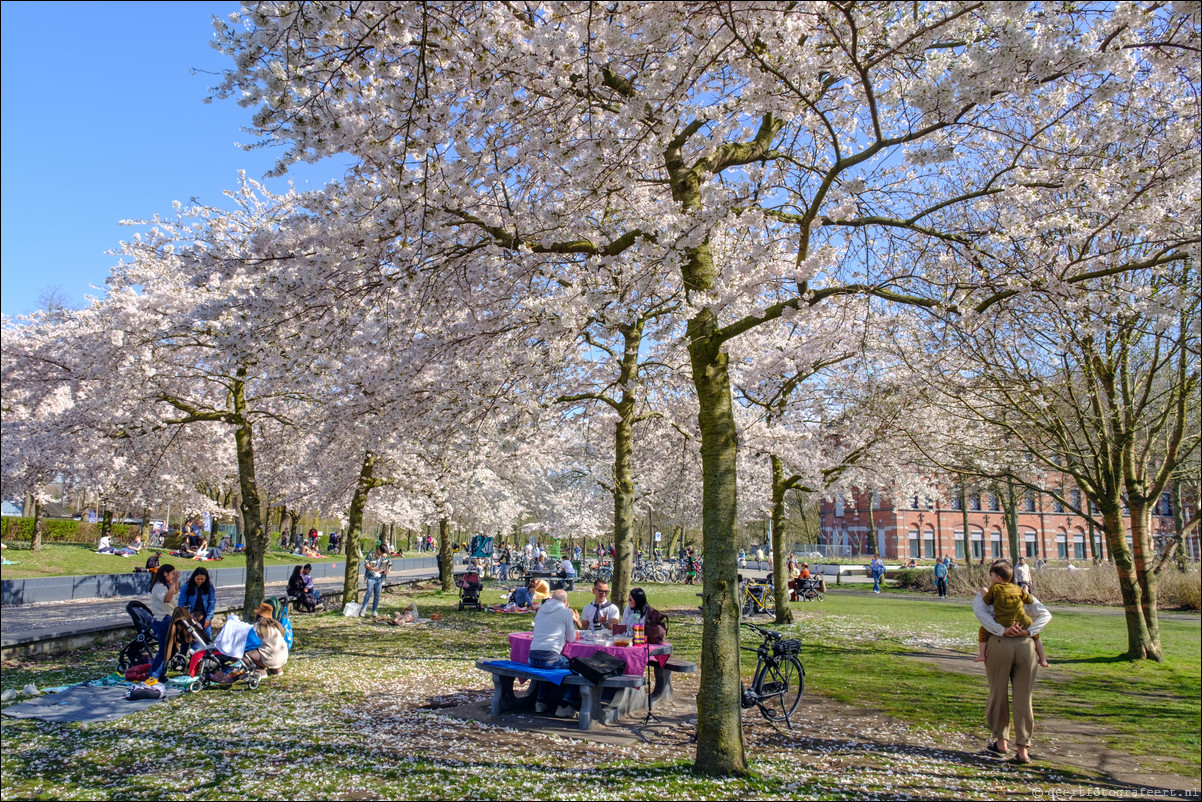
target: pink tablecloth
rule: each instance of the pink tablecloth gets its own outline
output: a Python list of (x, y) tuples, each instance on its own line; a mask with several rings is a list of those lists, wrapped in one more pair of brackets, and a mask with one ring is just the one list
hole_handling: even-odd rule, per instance
[[(600, 651), (622, 658), (626, 664), (623, 674), (640, 675), (646, 671), (648, 656), (663, 666), (671, 655), (672, 648), (670, 643), (652, 644), (649, 649), (644, 646), (617, 647), (579, 641), (565, 644), (563, 655), (568, 658), (577, 657), (586, 657)], [(509, 638), (511, 651), (510, 658), (514, 662), (528, 663), (532, 634), (528, 632), (510, 633)]]

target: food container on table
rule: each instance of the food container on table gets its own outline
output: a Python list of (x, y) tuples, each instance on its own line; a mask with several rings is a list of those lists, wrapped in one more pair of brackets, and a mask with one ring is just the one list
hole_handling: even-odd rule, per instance
[(617, 647), (629, 647), (631, 644), (631, 636), (626, 634), (615, 636), (613, 645)]

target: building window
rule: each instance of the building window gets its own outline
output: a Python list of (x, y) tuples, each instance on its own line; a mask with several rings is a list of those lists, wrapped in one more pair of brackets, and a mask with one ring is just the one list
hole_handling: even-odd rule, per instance
[(977, 560), (981, 560), (984, 556), (983, 532), (978, 529), (973, 529), (970, 534), (972, 559)]
[(1167, 517), (1171, 517), (1173, 514), (1171, 493), (1167, 491), (1162, 493), (1157, 514)]
[(934, 530), (931, 528), (927, 528), (923, 535), (924, 554), (927, 559), (935, 559), (935, 541)]
[(954, 534), (955, 550), (955, 559), (964, 559), (965, 553), (964, 534), (963, 530), (955, 530)]
[(844, 517), (844, 507), (845, 503), (844, 496), (841, 494), (834, 499), (835, 513), (835, 517)]
[(916, 495), (911, 498), (911, 509), (919, 509), (919, 497)]
[(1062, 530), (1057, 532), (1056, 538), (1057, 552), (1058, 559), (1068, 559), (1067, 538), (1067, 534)]
[(927, 496), (924, 498), (926, 509), (929, 510), (934, 510), (934, 500), (932, 496)]
[(1064, 505), (1059, 498), (1053, 499), (1053, 513), (1064, 513), (1065, 510)]
[(981, 500), (979, 494), (973, 494), (968, 497), (969, 507), (969, 511), (977, 511), (981, 510)]
[(1070, 505), (1076, 510), (1082, 510), (1081, 501), (1081, 491), (1078, 489), (1074, 489), (1070, 491)]
[(991, 533), (991, 556), (995, 559), (1003, 557), (1002, 542), (1002, 536), (1000, 530), (994, 529)]
[(1024, 496), (1024, 508), (1026, 512), (1036, 512), (1036, 498), (1033, 491), (1027, 490)]
[(909, 556), (916, 559), (921, 557), (919, 537), (919, 530), (915, 527), (909, 531)]
[(962, 510), (961, 498), (958, 494), (951, 497), (950, 502), (950, 508), (954, 510)]
[(1073, 537), (1074, 549), (1074, 559), (1085, 559), (1086, 555), (1085, 544), (1085, 536), (1083, 532), (1076, 532)]
[(1028, 558), (1036, 558), (1039, 556), (1037, 539), (1036, 538), (1036, 533), (1032, 531), (1028, 531), (1025, 535), (1025, 556)]
[(991, 492), (988, 496), (989, 511), (1000, 511), (1000, 500), (997, 494)]

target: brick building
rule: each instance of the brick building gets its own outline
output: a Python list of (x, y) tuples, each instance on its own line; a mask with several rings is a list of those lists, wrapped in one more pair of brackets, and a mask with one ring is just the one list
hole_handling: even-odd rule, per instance
[[(829, 556), (869, 555), (875, 552), (887, 560), (932, 559), (950, 554), (956, 561), (990, 559), (1009, 555), (1008, 536), (1000, 498), (996, 494), (972, 492), (967, 496), (968, 532), (964, 532), (964, 514), (958, 497), (946, 501), (928, 497), (909, 499), (905, 506), (896, 506), (892, 500), (873, 493), (871, 504), (875, 544), (870, 535), (869, 494), (862, 493), (821, 502), (819, 549)], [(1020, 554), (1032, 560), (1089, 560), (1096, 555), (1104, 560), (1110, 557), (1103, 532), (1090, 526), (1089, 521), (1049, 498), (1029, 494), (1019, 498), (1018, 533)], [(1158, 545), (1175, 534), (1170, 497), (1166, 492), (1153, 516), (1153, 539)], [(1200, 559), (1197, 530), (1186, 542), (1186, 550), (1194, 561)], [(1080, 509), (1080, 490), (1068, 490), (1068, 502)]]

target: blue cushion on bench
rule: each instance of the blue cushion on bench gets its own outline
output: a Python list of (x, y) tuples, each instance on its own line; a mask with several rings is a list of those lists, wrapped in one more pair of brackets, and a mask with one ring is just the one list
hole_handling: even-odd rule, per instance
[(483, 665), (497, 668), (521, 671), (534, 677), (560, 685), (565, 678), (572, 675), (572, 671), (565, 669), (551, 669), (537, 668), (524, 663), (507, 660), (498, 660), (496, 661), (486, 661)]

